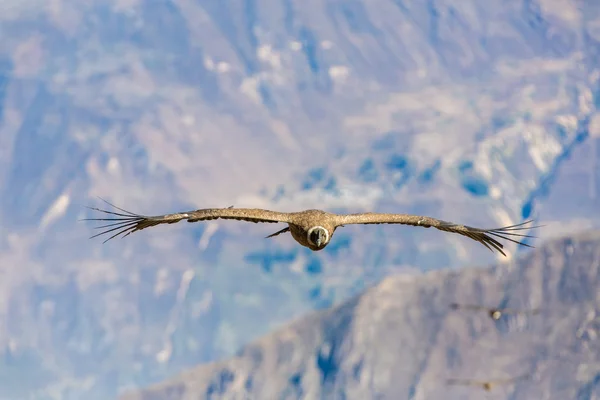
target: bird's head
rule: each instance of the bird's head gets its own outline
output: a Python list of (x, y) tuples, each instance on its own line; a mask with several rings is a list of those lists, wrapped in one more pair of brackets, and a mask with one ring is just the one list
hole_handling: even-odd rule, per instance
[(499, 310), (497, 309), (493, 309), (489, 311), (489, 313), (490, 317), (495, 320), (499, 320), (501, 318), (502, 314), (503, 313)]
[(307, 231), (307, 239), (310, 244), (315, 247), (315, 250), (320, 250), (324, 248), (328, 244), (330, 237), (328, 230), (323, 227), (319, 226), (314, 226)]

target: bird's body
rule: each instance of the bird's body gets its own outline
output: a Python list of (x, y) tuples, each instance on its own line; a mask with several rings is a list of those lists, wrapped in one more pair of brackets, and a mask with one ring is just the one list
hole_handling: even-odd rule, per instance
[(349, 224), (399, 224), (435, 228), (442, 231), (457, 233), (479, 242), (491, 250), (496, 250), (504, 255), (503, 246), (495, 237), (513, 242), (528, 247), (532, 247), (510, 237), (534, 237), (517, 232), (535, 227), (527, 226), (531, 221), (496, 229), (481, 229), (453, 223), (429, 217), (405, 214), (362, 213), (358, 214), (337, 214), (315, 209), (287, 213), (261, 209), (239, 208), (234, 207), (201, 209), (192, 211), (154, 216), (146, 216), (132, 213), (110, 204), (121, 212), (109, 211), (90, 207), (91, 209), (114, 216), (110, 218), (89, 218), (85, 220), (106, 221), (110, 223), (97, 228), (100, 229), (109, 228), (91, 237), (94, 237), (117, 231), (107, 241), (119, 235), (126, 236), (136, 231), (160, 224), (170, 224), (185, 220), (189, 222), (205, 221), (219, 219), (230, 219), (258, 223), (287, 223), (287, 227), (266, 237), (272, 237), (288, 231), (298, 243), (315, 251), (323, 250), (331, 240), (336, 229)]

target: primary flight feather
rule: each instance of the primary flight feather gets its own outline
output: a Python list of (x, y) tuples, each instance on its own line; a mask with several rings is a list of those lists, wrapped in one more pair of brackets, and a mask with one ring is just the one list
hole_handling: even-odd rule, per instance
[(207, 221), (217, 219), (230, 219), (258, 223), (287, 223), (287, 227), (268, 236), (272, 237), (288, 231), (298, 243), (315, 251), (321, 250), (327, 246), (337, 228), (351, 224), (397, 224), (417, 226), (427, 228), (433, 227), (439, 230), (463, 235), (480, 243), (492, 251), (496, 250), (504, 255), (503, 246), (499, 239), (508, 241), (527, 247), (531, 246), (516, 239), (533, 237), (521, 232), (538, 227), (530, 225), (532, 220), (509, 226), (491, 229), (482, 229), (445, 221), (430, 217), (407, 214), (368, 213), (350, 214), (335, 214), (319, 210), (309, 210), (288, 213), (252, 208), (212, 208), (154, 216), (139, 215), (120, 208), (104, 200), (108, 204), (114, 207), (118, 212), (105, 210), (93, 207), (87, 208), (106, 214), (106, 218), (86, 218), (86, 220), (107, 222), (95, 229), (105, 229), (92, 237), (113, 233), (104, 242), (121, 235), (124, 237), (134, 232), (161, 224), (170, 224), (185, 220), (189, 222)]

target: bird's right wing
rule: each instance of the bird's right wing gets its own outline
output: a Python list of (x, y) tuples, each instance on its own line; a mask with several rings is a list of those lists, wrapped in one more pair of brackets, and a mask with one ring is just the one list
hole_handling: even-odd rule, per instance
[(105, 200), (103, 200), (121, 212), (110, 211), (92, 207), (87, 208), (112, 216), (107, 218), (86, 218), (82, 220), (109, 222), (94, 229), (105, 229), (90, 238), (92, 238), (113, 232), (116, 232), (104, 242), (120, 235), (126, 236), (134, 232), (150, 227), (162, 224), (170, 224), (185, 220), (189, 222), (207, 221), (217, 219), (230, 219), (258, 223), (268, 223), (289, 222), (289, 214), (262, 209), (230, 208), (216, 208), (202, 209), (186, 212), (153, 216), (146, 216), (133, 213), (113, 205)]
[(485, 311), (491, 310), (490, 308), (483, 306), (476, 305), (470, 304), (466, 304), (452, 303), (450, 306), (451, 308), (456, 310), (460, 309), (469, 310), (487, 310)]
[(477, 386), (482, 386), (487, 383), (490, 383), (486, 381), (471, 380), (469, 379), (462, 379), (450, 378), (452, 379), (447, 379), (447, 383), (449, 384), (456, 385)]

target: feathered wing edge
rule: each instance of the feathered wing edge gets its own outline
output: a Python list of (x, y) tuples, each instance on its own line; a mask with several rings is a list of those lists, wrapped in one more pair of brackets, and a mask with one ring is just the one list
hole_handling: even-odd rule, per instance
[(487, 229), (483, 229), (460, 225), (452, 223), (444, 222), (440, 225), (434, 227), (440, 230), (450, 232), (457, 233), (470, 238), (482, 244), (492, 252), (496, 250), (506, 257), (506, 253), (502, 250), (504, 246), (495, 237), (521, 245), (526, 247), (533, 248), (533, 246), (513, 238), (536, 238), (536, 236), (516, 232), (542, 227), (545, 225), (527, 226), (533, 222), (533, 220), (528, 220), (521, 223), (500, 228)]
[(111, 222), (101, 226), (94, 227), (93, 229), (106, 229), (90, 237), (90, 239), (116, 231), (118, 231), (103, 242), (104, 243), (120, 235), (123, 238), (134, 232), (156, 224), (148, 224), (140, 227), (139, 225), (145, 221), (150, 221), (153, 217), (133, 213), (123, 209), (113, 204), (102, 198), (99, 198), (103, 201), (123, 213), (121, 213), (100, 209), (99, 208), (86, 206), (88, 209), (115, 216), (111, 218), (85, 218), (80, 220), (85, 221), (94, 221)]

